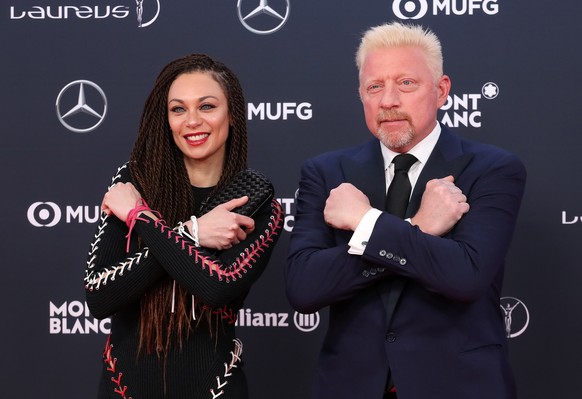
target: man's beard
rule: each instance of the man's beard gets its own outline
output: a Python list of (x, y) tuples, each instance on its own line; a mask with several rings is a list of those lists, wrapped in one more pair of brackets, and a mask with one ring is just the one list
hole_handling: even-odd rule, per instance
[[(392, 110), (381, 110), (378, 116), (378, 122), (379, 126), (376, 135), (381, 142), (388, 148), (392, 150), (397, 150), (405, 147), (411, 143), (415, 135), (415, 130), (410, 117), (408, 114)], [(387, 132), (382, 129), (381, 122), (388, 120), (407, 120), (410, 126), (403, 131), (397, 132)]]

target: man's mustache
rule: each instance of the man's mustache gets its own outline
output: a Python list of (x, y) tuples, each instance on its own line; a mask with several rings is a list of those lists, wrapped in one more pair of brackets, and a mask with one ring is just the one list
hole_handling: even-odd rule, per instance
[(396, 110), (380, 110), (379, 114), (378, 115), (377, 120), (379, 123), (388, 121), (401, 120), (405, 120), (409, 122), (411, 122), (411, 118), (410, 117), (407, 113), (398, 111)]

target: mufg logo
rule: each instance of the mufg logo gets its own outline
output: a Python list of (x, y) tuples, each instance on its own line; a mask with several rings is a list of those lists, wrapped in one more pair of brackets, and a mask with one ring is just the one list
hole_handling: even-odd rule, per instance
[(94, 223), (98, 221), (100, 216), (100, 206), (66, 206), (63, 210), (60, 206), (53, 202), (48, 201), (46, 202), (36, 202), (29, 206), (27, 213), (27, 217), (30, 224), (36, 227), (52, 227), (58, 225), (63, 219), (67, 223)]
[(499, 13), (499, 5), (497, 0), (430, 0), (430, 4), (428, 0), (393, 0), (392, 8), (394, 15), (400, 19), (419, 19), (430, 13), (433, 15), (474, 15), (479, 13), (483, 13), (487, 15), (493, 15)]

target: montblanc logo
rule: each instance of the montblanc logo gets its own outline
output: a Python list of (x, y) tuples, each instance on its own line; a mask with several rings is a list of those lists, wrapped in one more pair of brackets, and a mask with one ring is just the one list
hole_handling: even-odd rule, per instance
[(493, 15), (499, 13), (499, 6), (497, 0), (431, 0), (431, 4), (426, 0), (393, 0), (392, 11), (397, 18), (405, 20), (410, 19), (415, 20), (423, 17), (430, 12), (435, 16), (442, 14), (447, 15), (474, 15), (479, 13), (483, 13), (487, 15)]
[(479, 128), (481, 127), (480, 99), (492, 100), (496, 98), (500, 92), (499, 86), (493, 82), (487, 82), (482, 87), (480, 93), (473, 93), (453, 94), (449, 95), (445, 104), (439, 109), (445, 113), (439, 121), (449, 127), (461, 127), (459, 126)]
[(111, 322), (110, 318), (98, 320), (91, 316), (90, 311), (86, 303), (76, 300), (74, 301), (60, 303), (49, 302), (49, 333), (61, 335), (90, 334), (110, 334)]
[(124, 3), (132, 3), (132, 6), (124, 5), (111, 5), (99, 3), (94, 5), (58, 5), (36, 6), (25, 7), (19, 6), (11, 6), (9, 15), (11, 20), (69, 20), (73, 19), (84, 20), (99, 20), (111, 18), (118, 19), (127, 19), (131, 14), (131, 10), (135, 10), (136, 25), (141, 28), (149, 26), (157, 20), (160, 12), (160, 0), (125, 0)]
[(293, 229), (294, 223), (294, 209), (296, 201), (296, 197), (294, 198), (285, 198), (281, 197), (276, 199), (281, 205), (283, 209), (285, 215), (284, 224), (284, 230), (290, 233)]
[(246, 29), (253, 33), (261, 35), (266, 35), (274, 33), (282, 28), (289, 18), (290, 6), (290, 0), (238, 0), (237, 5), (237, 11), (239, 20)]

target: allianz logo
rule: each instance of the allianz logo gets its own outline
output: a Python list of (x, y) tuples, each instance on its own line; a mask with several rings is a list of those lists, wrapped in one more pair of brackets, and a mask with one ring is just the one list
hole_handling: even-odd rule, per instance
[[(238, 327), (290, 327), (291, 323), (289, 319), (289, 313), (283, 312), (254, 312), (249, 308), (241, 308), (238, 313), (237, 320), (235, 324)], [(295, 327), (302, 332), (310, 332), (314, 330), (319, 326), (320, 320), (320, 316), (318, 312), (310, 314), (303, 314), (295, 312), (292, 321)]]
[(25, 18), (41, 20), (46, 19), (53, 19), (57, 20), (73, 18), (86, 19), (104, 19), (109, 17), (121, 19), (127, 18), (130, 14), (129, 7), (120, 5), (116, 6), (105, 5), (83, 6), (74, 6), (63, 5), (59, 6), (33, 6), (28, 9), (20, 9), (15, 6), (10, 6), (10, 19), (16, 20)]

